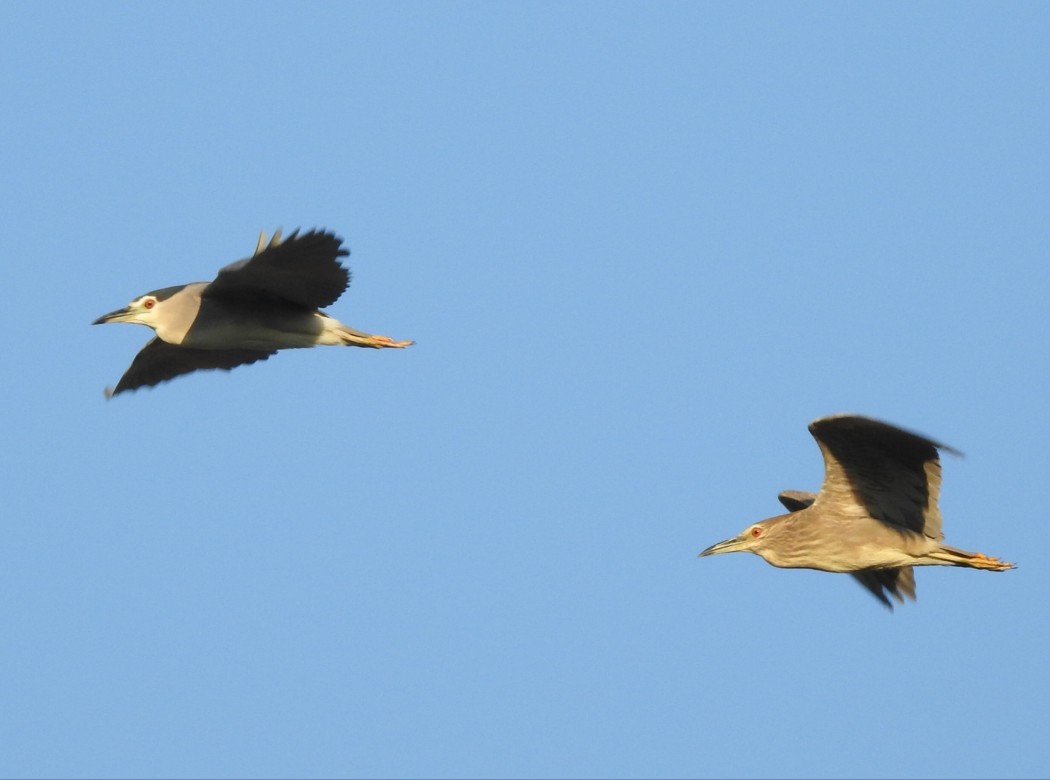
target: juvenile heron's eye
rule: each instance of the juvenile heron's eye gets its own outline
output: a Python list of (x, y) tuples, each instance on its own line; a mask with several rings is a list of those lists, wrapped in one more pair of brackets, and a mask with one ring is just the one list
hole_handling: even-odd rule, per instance
[(155, 299), (149, 298), (144, 301), (143, 304), (144, 308), (148, 310), (152, 309), (155, 305), (156, 302)]
[(763, 531), (760, 527), (753, 527), (750, 532), (750, 534), (753, 538), (757, 538), (762, 535)]

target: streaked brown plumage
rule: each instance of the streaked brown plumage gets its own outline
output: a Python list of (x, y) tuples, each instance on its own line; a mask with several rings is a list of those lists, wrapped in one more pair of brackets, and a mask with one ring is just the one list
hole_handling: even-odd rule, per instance
[(941, 476), (938, 449), (958, 454), (956, 450), (927, 438), (873, 419), (854, 415), (835, 415), (815, 420), (809, 427), (824, 456), (825, 474), (820, 494), (786, 490), (778, 498), (790, 512), (755, 524), (736, 537), (704, 549), (701, 556), (740, 551), (755, 552), (774, 566), (850, 573), (885, 605), (892, 608), (889, 595), (902, 603), (905, 597), (915, 599), (914, 565), (951, 565), (999, 571), (1013, 568), (1013, 564), (943, 544), (942, 520), (938, 504)]

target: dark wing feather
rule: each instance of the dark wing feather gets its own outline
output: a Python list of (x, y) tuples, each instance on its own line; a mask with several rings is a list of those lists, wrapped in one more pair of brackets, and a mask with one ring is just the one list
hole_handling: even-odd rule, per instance
[(893, 606), (887, 594), (891, 595), (899, 603), (904, 603), (904, 596), (915, 601), (915, 583), (913, 567), (908, 566), (899, 568), (883, 569), (870, 569), (850, 574), (855, 579), (886, 606), (892, 610)]
[(791, 512), (796, 512), (806, 508), (814, 502), (818, 495), (809, 492), (789, 490), (790, 491), (783, 491), (777, 496), (782, 505)]
[(342, 240), (332, 233), (312, 231), (299, 236), (297, 230), (280, 243), (269, 245), (255, 255), (224, 267), (203, 292), (203, 296), (213, 298), (261, 298), (281, 300), (310, 309), (324, 308), (337, 300), (349, 284), (349, 272), (337, 258), (348, 256), (349, 251), (342, 247)]
[(839, 415), (816, 420), (808, 427), (821, 448), (825, 463), (825, 479), (816, 503), (827, 510), (846, 516), (862, 512), (891, 526), (906, 529), (936, 539), (943, 538), (938, 500), (941, 478), (938, 448), (960, 454), (943, 444), (873, 419), (849, 415)]
[(237, 366), (264, 360), (276, 352), (255, 351), (243, 349), (227, 350), (207, 350), (182, 347), (167, 343), (155, 337), (139, 352), (114, 389), (107, 391), (107, 395), (111, 397), (122, 392), (156, 384), (197, 370), (216, 369), (229, 370)]

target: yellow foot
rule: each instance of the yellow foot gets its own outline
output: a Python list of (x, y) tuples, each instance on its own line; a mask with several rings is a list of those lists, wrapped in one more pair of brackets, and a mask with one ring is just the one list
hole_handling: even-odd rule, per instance
[(971, 565), (976, 568), (998, 571), (1003, 571), (1015, 568), (1014, 564), (1003, 561), (997, 558), (985, 555), (981, 553), (977, 553), (970, 561)]
[(376, 342), (375, 346), (378, 348), (403, 348), (414, 344), (413, 340), (395, 341), (389, 337), (380, 335), (375, 335), (371, 338)]

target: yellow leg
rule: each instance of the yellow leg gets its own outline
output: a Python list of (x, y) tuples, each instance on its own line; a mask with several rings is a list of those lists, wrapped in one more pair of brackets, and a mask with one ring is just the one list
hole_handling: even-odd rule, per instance
[(1003, 571), (1015, 568), (1014, 564), (1000, 560), (994, 557), (988, 556), (982, 553), (976, 553), (973, 558), (969, 561), (969, 565), (975, 568), (998, 571)]

